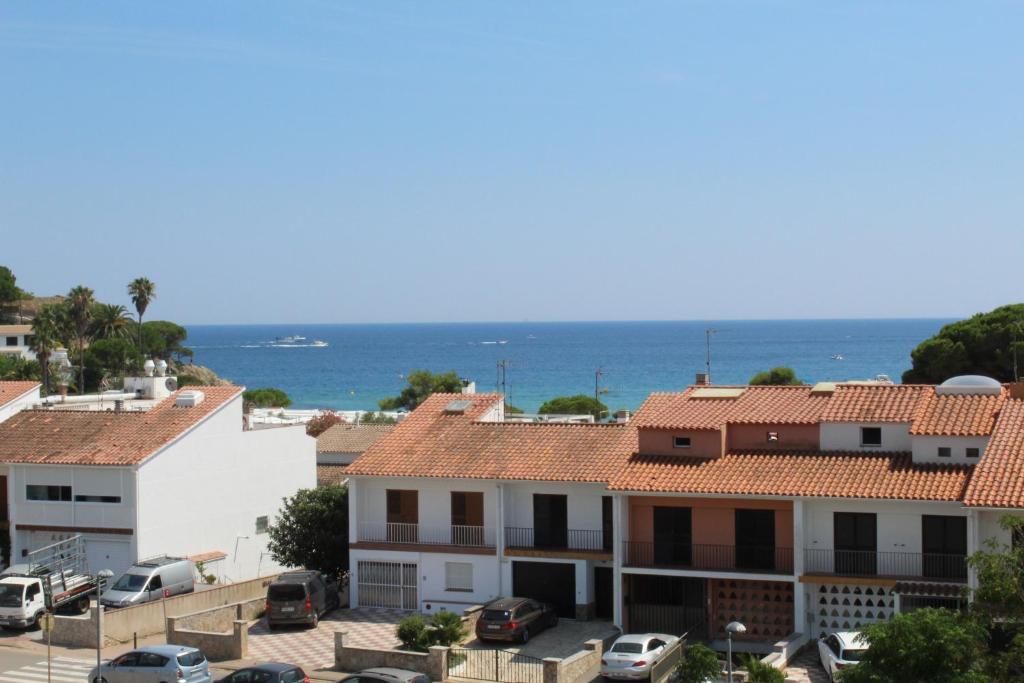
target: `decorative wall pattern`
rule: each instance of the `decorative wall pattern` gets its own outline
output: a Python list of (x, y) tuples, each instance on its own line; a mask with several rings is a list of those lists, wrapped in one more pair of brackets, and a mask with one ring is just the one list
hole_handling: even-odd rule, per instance
[(745, 637), (760, 640), (786, 637), (794, 631), (793, 600), (793, 584), (782, 582), (731, 580), (711, 580), (712, 608), (712, 626), (715, 633), (724, 634), (725, 626), (732, 621), (741, 621), (747, 628)]
[(813, 608), (815, 637), (824, 632), (830, 632), (838, 630), (856, 630), (867, 624), (890, 619), (894, 615), (895, 605), (895, 594), (892, 589), (883, 586), (823, 584), (811, 591), (811, 603), (809, 609)]

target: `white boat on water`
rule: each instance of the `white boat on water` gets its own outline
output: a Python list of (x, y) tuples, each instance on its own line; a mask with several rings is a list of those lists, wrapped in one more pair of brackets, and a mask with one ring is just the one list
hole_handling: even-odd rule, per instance
[(278, 337), (275, 341), (275, 343), (280, 344), (297, 344), (306, 341), (306, 337), (298, 335), (294, 335), (292, 336)]
[(330, 345), (325, 341), (321, 340), (314, 340), (310, 346), (318, 348), (326, 347)]
[(844, 357), (840, 354), (835, 354), (831, 356), (831, 359), (836, 361), (840, 361), (844, 360)]

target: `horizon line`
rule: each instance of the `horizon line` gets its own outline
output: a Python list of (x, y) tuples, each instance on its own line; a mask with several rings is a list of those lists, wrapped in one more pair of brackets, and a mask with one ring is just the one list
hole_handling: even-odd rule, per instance
[(520, 325), (531, 324), (585, 324), (600, 323), (604, 324), (627, 323), (712, 323), (777, 322), (859, 322), (882, 321), (956, 321), (966, 319), (970, 317), (939, 316), (935, 317), (927, 316), (916, 317), (882, 316), (883, 317), (789, 318), (729, 318), (707, 319), (634, 319), (524, 320), (393, 321), (307, 322), (286, 322), (178, 323), (186, 327), (273, 326), (298, 325), (326, 326), (415, 325), (441, 325), (512, 324)]

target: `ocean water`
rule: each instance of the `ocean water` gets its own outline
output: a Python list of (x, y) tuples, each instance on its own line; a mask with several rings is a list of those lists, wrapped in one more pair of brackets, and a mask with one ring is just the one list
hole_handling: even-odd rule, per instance
[[(910, 367), (910, 350), (950, 320), (926, 319), (896, 320), (861, 320), (497, 323), (188, 326), (188, 343), (195, 351), (195, 362), (210, 367), (223, 377), (251, 388), (269, 386), (284, 389), (298, 408), (373, 409), (379, 399), (397, 394), (405, 384), (404, 377), (411, 369), (456, 370), (460, 376), (475, 380), (480, 392), (497, 388), (497, 362), (507, 360), (506, 388), (512, 404), (531, 412), (549, 397), (580, 393), (594, 395), (596, 371), (603, 401), (613, 410), (638, 407), (649, 392), (681, 390), (706, 368), (705, 329), (717, 330), (711, 337), (712, 378), (715, 383), (746, 383), (756, 372), (780, 365), (791, 366), (803, 381), (866, 379), (885, 373), (898, 382), (902, 371)], [(275, 339), (290, 335), (307, 336), (307, 345), (290, 347), (273, 344)], [(315, 338), (329, 343), (327, 347), (308, 346)]]

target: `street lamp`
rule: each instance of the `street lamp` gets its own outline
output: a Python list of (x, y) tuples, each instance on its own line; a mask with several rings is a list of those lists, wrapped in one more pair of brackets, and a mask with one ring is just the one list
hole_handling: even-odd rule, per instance
[(746, 627), (741, 623), (737, 621), (732, 621), (725, 628), (728, 640), (728, 650), (727, 665), (728, 679), (729, 683), (733, 683), (733, 666), (732, 639), (734, 634), (742, 634), (746, 632)]
[(100, 601), (104, 580), (113, 576), (113, 572), (108, 569), (104, 569), (97, 572), (96, 601), (96, 634), (97, 652), (96, 656), (97, 660), (97, 678), (101, 678), (100, 672), (102, 644), (101, 640), (102, 636), (100, 623), (102, 606)]

